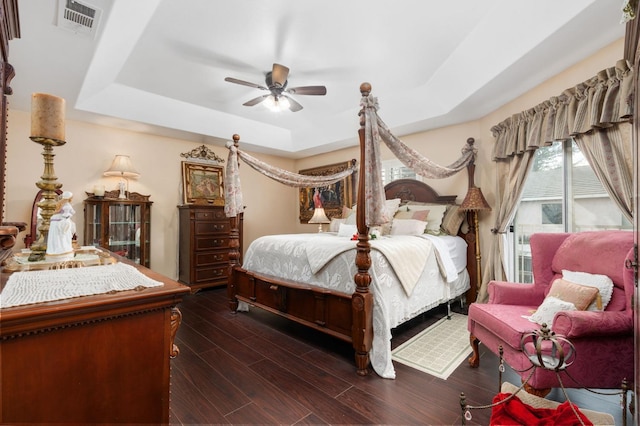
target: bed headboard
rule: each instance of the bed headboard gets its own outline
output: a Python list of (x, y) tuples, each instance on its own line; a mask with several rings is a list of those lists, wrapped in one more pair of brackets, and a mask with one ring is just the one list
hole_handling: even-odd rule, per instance
[(435, 190), (425, 183), (414, 179), (400, 179), (391, 182), (385, 186), (385, 191), (386, 199), (391, 199), (400, 198), (403, 202), (408, 201), (426, 202), (430, 203), (447, 204), (454, 204), (458, 196), (454, 195), (440, 196)]

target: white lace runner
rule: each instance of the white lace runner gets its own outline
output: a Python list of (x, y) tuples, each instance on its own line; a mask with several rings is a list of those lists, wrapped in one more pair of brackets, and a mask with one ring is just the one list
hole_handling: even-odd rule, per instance
[(0, 308), (4, 308), (92, 295), (109, 293), (134, 289), (138, 287), (156, 287), (163, 286), (163, 283), (149, 278), (132, 266), (122, 263), (116, 263), (111, 265), (107, 265), (65, 269), (18, 272), (11, 274), (4, 289), (0, 295)]

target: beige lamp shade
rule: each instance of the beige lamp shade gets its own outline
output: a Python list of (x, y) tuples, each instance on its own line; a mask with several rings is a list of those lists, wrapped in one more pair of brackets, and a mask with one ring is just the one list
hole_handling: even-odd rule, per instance
[(308, 222), (309, 223), (316, 223), (320, 224), (325, 223), (330, 223), (329, 219), (326, 215), (324, 208), (320, 207), (321, 208), (316, 208), (312, 217)]
[(491, 210), (491, 208), (484, 197), (480, 188), (474, 186), (469, 188), (464, 200), (459, 207), (463, 211), (472, 211)]
[(134, 169), (130, 157), (127, 155), (116, 155), (109, 169), (104, 172), (104, 176), (117, 176), (127, 178), (137, 178), (141, 175)]
[(317, 207), (319, 208), (315, 208), (314, 213), (312, 217), (307, 223), (318, 224), (318, 232), (323, 232), (322, 228), (322, 224), (325, 223), (330, 223), (330, 221), (328, 217), (327, 217), (323, 207)]

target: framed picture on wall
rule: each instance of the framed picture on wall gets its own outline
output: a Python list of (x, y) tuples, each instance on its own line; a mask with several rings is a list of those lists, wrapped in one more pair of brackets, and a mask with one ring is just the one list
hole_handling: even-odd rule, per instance
[[(353, 199), (355, 180), (355, 173), (331, 185), (317, 188), (321, 202), (326, 214), (329, 219), (342, 217), (342, 206), (352, 207)], [(307, 223), (313, 215), (315, 207), (313, 197), (316, 188), (311, 187), (309, 188), (300, 188), (299, 194), (300, 212), (300, 223)], [(339, 163), (298, 171), (301, 174), (316, 176), (324, 176), (334, 174), (348, 169), (352, 163), (348, 161)]]
[(183, 190), (185, 204), (197, 204), (224, 205), (223, 176), (223, 166), (186, 162), (182, 161), (182, 168)]

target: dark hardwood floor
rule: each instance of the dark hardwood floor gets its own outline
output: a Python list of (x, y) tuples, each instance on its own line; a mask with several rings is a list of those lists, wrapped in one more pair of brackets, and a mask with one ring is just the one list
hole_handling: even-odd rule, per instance
[[(498, 358), (483, 350), (480, 369), (471, 369), (465, 362), (445, 381), (395, 362), (397, 379), (393, 380), (383, 379), (373, 373), (365, 377), (356, 375), (351, 345), (256, 308), (247, 313), (230, 313), (224, 289), (212, 289), (187, 296), (179, 307), (184, 317), (176, 339), (180, 349), (180, 355), (172, 361), (171, 396), (171, 421), (172, 425), (219, 424), (363, 424), (447, 425), (462, 424), (459, 394), (464, 391), (469, 405), (487, 405), (498, 390)], [(401, 344), (446, 314), (446, 308), (440, 307), (394, 330), (393, 347)], [(621, 419), (618, 397), (593, 397), (582, 390), (570, 394), (571, 400), (581, 406), (608, 412)], [(466, 424), (489, 424), (490, 410), (473, 410), (473, 419)], [(507, 372), (503, 379), (518, 385), (519, 380)]]

